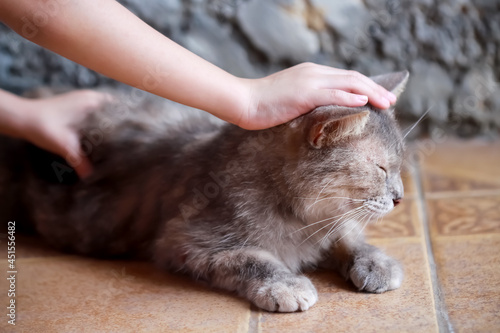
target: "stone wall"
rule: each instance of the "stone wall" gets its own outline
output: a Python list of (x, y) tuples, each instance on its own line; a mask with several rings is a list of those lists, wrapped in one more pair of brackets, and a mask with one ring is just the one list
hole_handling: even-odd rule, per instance
[[(182, 45), (233, 74), (244, 77), (259, 77), (304, 61), (311, 61), (337, 67), (354, 69), (370, 75), (409, 68), (411, 76), (407, 91), (399, 102), (400, 118), (404, 124), (413, 122), (429, 108), (429, 114), (415, 133), (422, 133), (440, 127), (461, 136), (498, 133), (500, 120), (500, 0), (363, 0), (190, 0), (122, 0), (121, 2), (149, 24)], [(117, 84), (115, 82), (30, 43), (0, 25), (0, 87), (17, 92), (41, 85), (88, 87)]]

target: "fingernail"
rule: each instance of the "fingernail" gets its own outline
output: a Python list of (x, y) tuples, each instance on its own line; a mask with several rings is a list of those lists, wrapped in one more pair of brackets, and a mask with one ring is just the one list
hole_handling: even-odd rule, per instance
[(368, 97), (363, 95), (358, 95), (357, 98), (358, 101), (361, 102), (365, 103), (365, 105), (368, 101)]
[(74, 168), (79, 166), (81, 164), (82, 160), (82, 158), (77, 154), (67, 154), (65, 158), (69, 165)]
[(397, 99), (396, 94), (395, 96), (392, 92), (388, 92), (387, 97), (388, 95), (388, 100), (392, 103), (396, 102)]
[(389, 108), (391, 104), (389, 100), (385, 98), (382, 98), (381, 100), (381, 104), (382, 104), (384, 109), (385, 109)]

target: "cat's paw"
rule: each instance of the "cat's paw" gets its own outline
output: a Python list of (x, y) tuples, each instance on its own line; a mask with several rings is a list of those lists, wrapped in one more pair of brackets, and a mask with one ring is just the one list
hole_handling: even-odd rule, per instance
[(397, 261), (380, 251), (374, 251), (356, 258), (353, 265), (350, 270), (349, 277), (357, 288), (361, 291), (376, 293), (380, 293), (399, 288), (403, 279), (403, 271), (400, 264)]
[(304, 276), (288, 275), (279, 279), (273, 279), (270, 281), (264, 281), (255, 286), (250, 300), (257, 306), (268, 311), (279, 312), (286, 312), (305, 311), (315, 304), (318, 298), (316, 290), (311, 281)]

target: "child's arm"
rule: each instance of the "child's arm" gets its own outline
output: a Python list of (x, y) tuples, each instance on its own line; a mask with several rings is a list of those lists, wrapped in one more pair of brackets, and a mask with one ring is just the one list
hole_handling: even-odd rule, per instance
[(395, 101), (396, 97), (360, 73), (311, 64), (302, 64), (261, 79), (243, 79), (233, 76), (178, 45), (150, 27), (114, 0), (52, 1), (49, 9), (45, 1), (19, 0), (5, 0), (0, 2), (0, 19), (21, 35), (27, 18), (33, 25), (38, 14), (43, 13), (49, 18), (37, 27), (38, 31), (31, 32), (30, 40), (76, 62), (112, 78), (177, 102), (207, 111), (220, 118), (248, 129), (260, 129), (283, 123), (311, 110), (317, 106), (331, 104), (354, 106), (364, 105), (368, 100), (377, 107), (386, 108)]

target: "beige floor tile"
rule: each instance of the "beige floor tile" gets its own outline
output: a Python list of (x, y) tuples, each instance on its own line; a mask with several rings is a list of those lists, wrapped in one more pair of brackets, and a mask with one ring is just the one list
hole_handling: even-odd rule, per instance
[[(214, 291), (190, 281), (188, 277), (173, 275), (162, 273), (146, 263), (103, 261), (68, 256), (57, 258), (30, 258), (18, 260), (17, 293), (18, 314), (16, 331), (49, 332), (163, 332), (167, 331), (212, 332), (247, 332), (250, 311), (248, 302), (223, 292)], [(0, 331), (11, 329), (4, 321), (0, 325)], [(6, 289), (5, 283), (0, 283), (1, 291)]]
[(263, 332), (437, 332), (437, 327), (431, 286), (424, 247), (418, 239), (408, 240), (389, 239), (385, 240), (372, 241), (373, 244), (381, 247), (390, 255), (401, 261), (405, 270), (405, 279), (400, 289), (382, 294), (370, 294), (357, 292), (350, 283), (346, 282), (333, 272), (317, 272), (309, 275), (319, 292), (319, 302), (307, 311), (302, 313), (280, 314), (259, 311), (258, 315), (251, 316), (258, 322), (256, 326)]
[(428, 212), (430, 220), (431, 232), (432, 237), (477, 234), (500, 233), (500, 195), (494, 196), (485, 196), (463, 197), (454, 198), (454, 197), (427, 200)]
[(465, 191), (476, 190), (489, 190), (500, 189), (500, 141), (492, 142), (479, 141), (479, 140), (472, 141), (450, 140), (444, 143), (427, 149), (421, 154), (420, 161), (422, 166), (424, 185), (424, 191), (429, 192)]
[(446, 305), (452, 326), (458, 332), (500, 332), (500, 234), (493, 235), (442, 237), (433, 240), (434, 254), (436, 259), (438, 276), (442, 287)]
[(463, 332), (500, 332), (500, 326), (500, 248), (500, 195), (482, 196), (475, 195), (468, 197), (449, 197), (427, 200), (432, 243), (439, 281), (442, 287), (444, 299), (451, 324), (456, 331)]
[[(39, 236), (35, 235), (28, 235), (17, 232), (14, 234), (15, 238), (15, 255), (16, 259), (24, 258), (39, 257), (57, 257), (66, 255), (52, 248), (44, 242)], [(7, 236), (0, 234), (0, 262), (5, 258), (7, 258), (8, 246), (8, 240)]]

